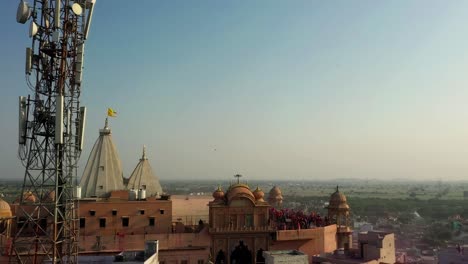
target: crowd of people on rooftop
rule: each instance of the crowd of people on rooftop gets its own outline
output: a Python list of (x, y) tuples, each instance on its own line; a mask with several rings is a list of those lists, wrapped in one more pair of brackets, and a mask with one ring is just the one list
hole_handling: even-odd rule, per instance
[(302, 211), (296, 211), (292, 209), (285, 208), (281, 209), (270, 208), (270, 213), (269, 211), (270, 219), (270, 224), (278, 230), (289, 230), (306, 229), (325, 226), (329, 224), (329, 220), (327, 216), (323, 217), (319, 214), (315, 212), (311, 212), (310, 214), (306, 214)]

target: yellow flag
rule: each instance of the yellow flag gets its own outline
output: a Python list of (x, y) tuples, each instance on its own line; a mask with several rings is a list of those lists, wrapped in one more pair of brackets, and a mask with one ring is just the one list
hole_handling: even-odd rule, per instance
[(112, 109), (113, 108), (108, 108), (107, 113), (107, 115), (111, 117), (115, 117), (117, 116), (117, 112)]

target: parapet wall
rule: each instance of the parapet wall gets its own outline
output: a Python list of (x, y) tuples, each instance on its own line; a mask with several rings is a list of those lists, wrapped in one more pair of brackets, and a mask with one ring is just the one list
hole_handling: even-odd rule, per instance
[(337, 243), (336, 240), (336, 234), (337, 228), (335, 224), (323, 227), (318, 227), (311, 229), (285, 230), (280, 230), (276, 232), (276, 239), (272, 243), (269, 250), (293, 250), (295, 249), (303, 252), (311, 257), (313, 255), (320, 254), (326, 252), (333, 252), (336, 248)]
[(319, 239), (325, 236), (325, 234), (333, 233), (333, 235), (336, 234), (336, 225), (328, 225), (330, 226), (311, 228), (313, 229), (308, 229), (286, 230), (278, 230), (276, 233), (276, 240), (279, 241), (295, 240), (314, 239)]

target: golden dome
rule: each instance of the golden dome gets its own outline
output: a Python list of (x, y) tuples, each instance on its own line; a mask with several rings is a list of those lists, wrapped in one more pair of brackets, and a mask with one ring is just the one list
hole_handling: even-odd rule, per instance
[(347, 204), (347, 200), (345, 195), (339, 192), (339, 189), (337, 185), (336, 190), (332, 195), (331, 195), (328, 208), (335, 209), (349, 209), (349, 205)]
[[(37, 200), (36, 196), (30, 191), (28, 191), (23, 193), (23, 202), (28, 203), (35, 203)], [(18, 197), (19, 198), (15, 200), (16, 203), (20, 202), (20, 198)]]
[(12, 215), (11, 208), (9, 204), (7, 202), (0, 198), (0, 218), (7, 217), (11, 217)]
[(256, 189), (253, 193), (254, 196), (256, 200), (261, 201), (263, 201), (264, 193), (261, 189), (259, 189), (258, 185)]
[(224, 198), (224, 194), (225, 195), (220, 186), (218, 186), (217, 190), (214, 191), (212, 195), (215, 199), (216, 200), (222, 200)]
[(283, 199), (282, 193), (279, 187), (275, 186), (270, 190), (269, 195), (269, 200), (272, 201), (282, 201)]
[(244, 197), (249, 199), (253, 202), (255, 202), (255, 197), (251, 191), (250, 190), (248, 185), (239, 183), (237, 184), (231, 185), (226, 195), (229, 203), (233, 198)]
[(46, 196), (45, 201), (48, 202), (54, 202), (55, 200), (55, 190), (51, 190)]

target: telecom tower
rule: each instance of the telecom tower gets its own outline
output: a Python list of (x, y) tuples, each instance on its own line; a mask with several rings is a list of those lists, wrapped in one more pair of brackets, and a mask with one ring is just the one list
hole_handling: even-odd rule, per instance
[(74, 193), (77, 188), (77, 164), (82, 148), (86, 109), (80, 106), (79, 98), (81, 91), (84, 45), (87, 38), (91, 22), (95, 0), (32, 0), (30, 5), (22, 0), (19, 4), (16, 18), (18, 23), (30, 22), (29, 34), (32, 39), (32, 46), (26, 49), (26, 65), (25, 70), (27, 83), (33, 94), (27, 97), (19, 97), (19, 156), (26, 169), (19, 206), (16, 212), (17, 228), (13, 241), (10, 256), (10, 263), (41, 263), (45, 261), (52, 263), (76, 263), (78, 252), (77, 202)]

